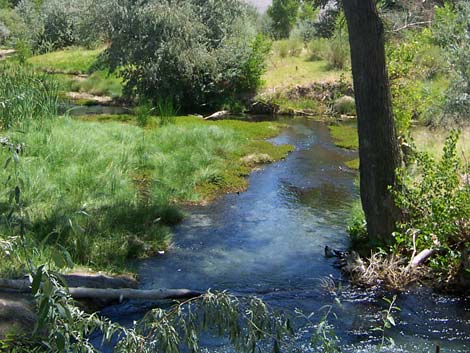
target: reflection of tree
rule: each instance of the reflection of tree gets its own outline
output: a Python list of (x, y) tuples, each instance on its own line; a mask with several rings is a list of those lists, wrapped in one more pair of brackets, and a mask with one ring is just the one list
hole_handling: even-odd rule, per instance
[(345, 204), (350, 204), (354, 198), (354, 194), (350, 192), (347, 186), (339, 184), (325, 183), (315, 187), (305, 188), (299, 187), (288, 183), (284, 183), (283, 188), (290, 198), (295, 198), (297, 202), (305, 206), (320, 209), (325, 209), (329, 211), (332, 211), (343, 208)]

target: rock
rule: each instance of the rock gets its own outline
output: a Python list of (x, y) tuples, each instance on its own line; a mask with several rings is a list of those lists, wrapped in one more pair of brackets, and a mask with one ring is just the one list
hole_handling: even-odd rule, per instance
[(91, 103), (101, 105), (110, 105), (113, 101), (112, 97), (104, 96), (98, 96), (87, 93), (81, 92), (68, 92), (67, 91), (66, 96), (67, 97), (74, 101), (85, 101), (90, 104)]
[(339, 114), (346, 115), (355, 115), (355, 99), (352, 97), (346, 95), (336, 100), (333, 106), (334, 111)]
[(272, 163), (274, 161), (272, 157), (270, 155), (261, 153), (254, 153), (241, 158), (242, 163), (247, 166), (252, 167), (256, 166), (256, 165)]
[(32, 332), (36, 321), (36, 315), (34, 311), (34, 307), (31, 296), (15, 293), (0, 293), (0, 340), (10, 333), (18, 332), (23, 333), (28, 332)]

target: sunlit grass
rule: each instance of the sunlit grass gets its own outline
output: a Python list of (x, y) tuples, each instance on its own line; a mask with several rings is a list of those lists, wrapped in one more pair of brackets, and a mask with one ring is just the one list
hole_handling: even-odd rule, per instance
[[(412, 129), (412, 136), (415, 144), (418, 150), (427, 152), (436, 158), (441, 158), (445, 140), (450, 132), (442, 128), (434, 129), (422, 126), (418, 126), (413, 128)], [(470, 127), (466, 127), (462, 129), (457, 148), (458, 153), (464, 158), (464, 162), (469, 163), (470, 161)]]
[(63, 50), (32, 57), (27, 61), (36, 68), (42, 70), (46, 70), (51, 72), (70, 73), (79, 73), (84, 74), (90, 72), (97, 59), (99, 54), (103, 52), (104, 48), (91, 50), (74, 47)]
[(336, 145), (342, 148), (351, 149), (359, 149), (359, 142), (357, 130), (357, 123), (341, 123), (339, 124), (333, 124), (329, 126), (330, 132), (333, 139)]
[(299, 57), (293, 56), (287, 56), (283, 58), (279, 55), (276, 45), (278, 44), (274, 42), (273, 50), (268, 60), (268, 65), (267, 72), (262, 76), (265, 83), (265, 89), (280, 88), (285, 88), (297, 85), (304, 85), (318, 81), (331, 81), (338, 80), (343, 73), (348, 79), (351, 76), (349, 72), (333, 70), (328, 70), (327, 62), (323, 60), (317, 61), (309, 61), (308, 54), (304, 49)]
[[(43, 261), (58, 243), (68, 249), (77, 265), (98, 270), (117, 272), (129, 270), (129, 259), (153, 254), (168, 247), (171, 239), (168, 227), (182, 219), (176, 205), (187, 202), (196, 203), (203, 202), (225, 192), (244, 190), (249, 169), (240, 158), (251, 153), (269, 153), (272, 160), (281, 159), (293, 147), (287, 146), (275, 146), (261, 139), (277, 135), (280, 125), (273, 123), (252, 123), (236, 121), (207, 122), (197, 118), (187, 117), (176, 118), (176, 123), (160, 127), (156, 125), (143, 129), (137, 126), (134, 115), (124, 116), (108, 116), (106, 124), (92, 120), (61, 118), (47, 120), (39, 126), (33, 124), (27, 132), (6, 132), (10, 138), (23, 142), (27, 147), (27, 153), (22, 156), (19, 171), (26, 183), (22, 194), (30, 220), (28, 236), (36, 248), (34, 262)], [(22, 273), (18, 261), (0, 262), (0, 274)], [(5, 181), (11, 171), (1, 169), (0, 179)], [(0, 151), (0, 160), (8, 159), (8, 151), (4, 149)], [(9, 235), (6, 224), (0, 223), (3, 234)]]

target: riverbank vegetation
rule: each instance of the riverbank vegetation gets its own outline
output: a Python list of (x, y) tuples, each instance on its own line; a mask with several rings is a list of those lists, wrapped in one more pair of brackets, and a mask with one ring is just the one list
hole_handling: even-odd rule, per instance
[[(39, 73), (36, 79), (31, 70), (10, 67), (2, 72), (4, 85), (12, 77), (33, 82), (37, 79), (37, 87), (28, 86), (29, 90), (44, 89), (39, 96), (28, 96), (32, 101), (23, 102), (30, 111), (17, 104), (13, 105), (22, 112), (2, 110), (3, 126), (11, 128), (3, 133), (6, 138), (26, 146), (16, 172), (25, 184), (22, 194), (23, 206), (28, 215), (28, 237), (37, 250), (32, 262), (38, 265), (48, 257), (55, 247), (60, 246), (68, 250), (75, 264), (99, 270), (121, 271), (127, 268), (129, 259), (166, 250), (170, 243), (170, 230), (166, 227), (176, 223), (182, 218), (176, 204), (186, 202), (201, 203), (225, 192), (242, 191), (246, 186), (245, 177), (254, 165), (247, 163), (241, 157), (259, 154), (268, 155), (270, 162), (282, 158), (291, 148), (287, 146), (274, 146), (262, 140), (278, 133), (280, 125), (273, 123), (252, 123), (237, 121), (207, 122), (199, 118), (177, 117), (172, 125), (147, 124), (147, 128), (132, 124), (112, 121), (106, 124), (86, 118), (53, 117), (49, 103), (57, 101), (57, 93), (43, 86), (50, 79)], [(21, 275), (23, 259), (2, 258), (1, 271), (2, 275)], [(3, 148), (0, 159), (8, 160), (10, 151)], [(27, 91), (11, 91), (12, 95), (26, 95)], [(7, 180), (10, 170), (4, 170), (1, 180)], [(24, 119), (18, 121), (10, 121), (11, 114)], [(5, 235), (10, 233), (7, 222), (4, 226)], [(136, 117), (131, 117), (126, 121), (136, 121)], [(120, 116), (115, 121), (125, 121)]]
[[(0, 208), (0, 276), (11, 277), (31, 276), (40, 321), (33, 344), (55, 352), (79, 347), (95, 328), (123, 333), (122, 348), (155, 344), (163, 350), (179, 352), (179, 337), (173, 327), (186, 332), (184, 342), (193, 350), (198, 345), (197, 335), (209, 325), (198, 326), (192, 313), (184, 323), (180, 311), (155, 310), (133, 331), (106, 323), (75, 308), (55, 271), (68, 271), (75, 266), (114, 273), (133, 270), (132, 260), (168, 251), (171, 246), (171, 227), (182, 219), (181, 205), (207, 203), (223, 193), (243, 191), (247, 185), (246, 177), (256, 165), (281, 160), (294, 147), (273, 145), (265, 140), (278, 134), (283, 125), (273, 122), (254, 123), (236, 120), (209, 121), (185, 114), (207, 114), (220, 109), (239, 113), (249, 110), (253, 101), (267, 102), (272, 112), (315, 117), (329, 120), (331, 136), (340, 148), (358, 149), (357, 123), (338, 123), (335, 118), (348, 119), (356, 115), (347, 24), (339, 4), (325, 5), (323, 1), (276, 1), (263, 17), (239, 0), (207, 1), (118, 1), (0, 0), (0, 47), (16, 49), (16, 56), (6, 58), (0, 69), (0, 161), (6, 161), (0, 175), (5, 186)], [(361, 273), (350, 272), (357, 281), (370, 285), (379, 279), (396, 288), (421, 279), (436, 287), (452, 290), (469, 287), (469, 204), (469, 96), (469, 3), (464, 1), (424, 2), (380, 1), (379, 12), (385, 24), (387, 58), (395, 122), (405, 163), (397, 172), (397, 185), (390, 185), (397, 211), (401, 214), (390, 242), (378, 244), (367, 232), (363, 213), (357, 214), (349, 229), (355, 250), (370, 258), (356, 258)], [(248, 303), (249, 310), (236, 315), (239, 303), (233, 296), (206, 294), (197, 312), (204, 313), (239, 350), (251, 350), (262, 337), (274, 342), (272, 349), (278, 352), (280, 336), (292, 331), (288, 322), (271, 318), (265, 305), (256, 299)], [(126, 104), (126, 115), (58, 116), (60, 101), (75, 96), (75, 103), (97, 104), (93, 96), (108, 97), (107, 104)], [(325, 350), (338, 348), (334, 334), (325, 317), (316, 330)], [(351, 169), (359, 169), (358, 159), (345, 163)], [(0, 341), (0, 348), (17, 345), (8, 341)], [(23, 351), (33, 351), (27, 338)], [(247, 326), (250, 341), (241, 339)], [(156, 322), (163, 333), (147, 326)], [(415, 266), (415, 262), (425, 251), (428, 255)], [(248, 316), (243, 329), (238, 322)], [(46, 331), (48, 342), (40, 341)]]

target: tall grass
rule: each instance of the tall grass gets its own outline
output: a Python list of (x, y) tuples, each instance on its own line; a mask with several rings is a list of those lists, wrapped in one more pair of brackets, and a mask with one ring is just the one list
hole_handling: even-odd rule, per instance
[(23, 128), (34, 120), (39, 120), (56, 115), (58, 107), (58, 86), (57, 82), (43, 74), (36, 73), (30, 68), (14, 64), (5, 63), (0, 66), (0, 129), (8, 129), (12, 127), (18, 127)]
[(176, 114), (177, 115), (180, 108), (175, 106), (174, 101), (169, 97), (164, 98), (159, 98), (156, 103), (156, 109), (159, 119), (160, 126), (164, 126), (169, 124), (174, 123)]
[[(271, 123), (254, 124), (235, 122), (209, 123), (198, 119), (182, 118), (178, 122), (156, 129), (143, 129), (135, 125), (115, 122), (102, 123), (76, 120), (64, 117), (41, 122), (33, 122), (26, 133), (14, 130), (7, 132), (9, 139), (25, 143), (28, 152), (21, 158), (20, 173), (25, 182), (23, 197), (30, 220), (28, 228), (30, 242), (36, 249), (35, 261), (40, 262), (47, 258), (57, 245), (65, 247), (71, 254), (76, 264), (100, 270), (120, 271), (128, 269), (128, 259), (153, 254), (168, 247), (171, 239), (168, 226), (181, 220), (181, 215), (174, 202), (183, 201), (199, 202), (205, 198), (205, 191), (230, 187), (234, 181), (242, 182), (240, 174), (248, 172), (241, 168), (240, 157), (249, 152), (246, 147), (257, 138), (272, 136), (278, 129)], [(10, 271), (14, 263), (0, 261), (0, 275)], [(0, 221), (0, 234), (8, 234), (8, 225)], [(8, 152), (0, 149), (0, 161), (8, 159)], [(0, 180), (6, 180), (8, 173), (3, 168), (0, 172)], [(279, 149), (266, 142), (270, 149)]]

